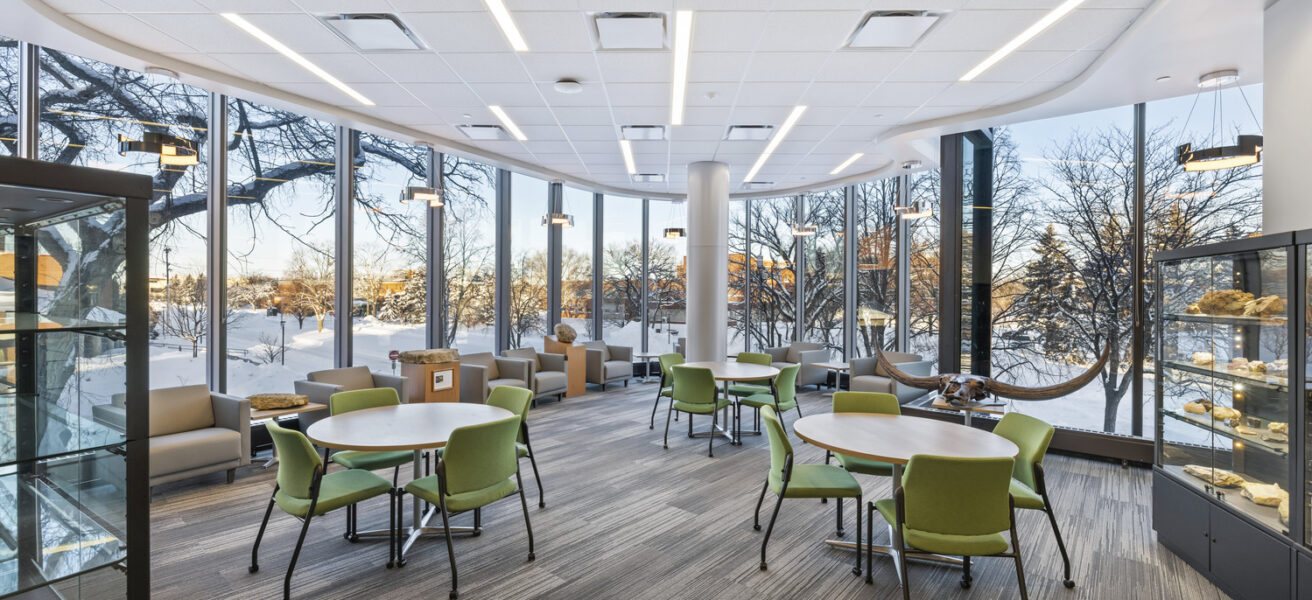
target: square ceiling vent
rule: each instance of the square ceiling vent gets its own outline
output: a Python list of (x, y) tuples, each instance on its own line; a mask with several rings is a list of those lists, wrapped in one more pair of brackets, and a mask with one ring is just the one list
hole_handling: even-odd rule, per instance
[(933, 25), (941, 18), (941, 14), (920, 10), (889, 10), (871, 12), (848, 40), (848, 47), (880, 49), (889, 48), (910, 48), (917, 44)]
[(499, 125), (461, 125), (457, 127), (465, 136), (472, 140), (480, 141), (507, 140), (511, 138), (505, 130)]
[(731, 141), (761, 141), (768, 140), (772, 135), (774, 131), (774, 125), (730, 125), (723, 139)]
[(426, 50), (426, 47), (412, 31), (395, 15), (383, 13), (344, 13), (321, 18), (325, 24), (346, 42), (362, 52), (389, 52)]
[(606, 12), (593, 15), (596, 29), (598, 48), (609, 50), (661, 50), (665, 48), (666, 35), (665, 16), (661, 13), (634, 13)]

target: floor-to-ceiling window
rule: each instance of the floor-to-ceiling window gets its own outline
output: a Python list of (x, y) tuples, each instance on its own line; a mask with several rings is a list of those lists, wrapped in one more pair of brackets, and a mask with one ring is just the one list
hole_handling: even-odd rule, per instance
[(228, 145), (227, 344), (227, 392), (238, 395), (290, 391), (290, 382), (305, 376), (306, 372), (334, 367), (335, 293), (335, 129), (330, 124), (291, 112), (233, 98), (229, 103), (229, 128), (232, 142)]
[(643, 199), (608, 194), (604, 196), (603, 227), (602, 338), (613, 344), (640, 348), (642, 332), (642, 296), (645, 291), (643, 276), (643, 242), (642, 215)]
[(750, 205), (751, 236), (750, 303), (749, 347), (753, 351), (786, 345), (796, 338), (795, 330), (796, 294), (795, 264), (797, 238), (793, 236), (793, 227), (796, 222), (796, 198), (791, 197), (753, 199)]
[(0, 36), (0, 156), (17, 156), (18, 118), (19, 110), (18, 103), (20, 83), (18, 41)]
[(594, 194), (590, 192), (566, 186), (563, 190), (563, 211), (574, 218), (573, 227), (561, 228), (561, 321), (575, 328), (581, 339), (592, 339), (595, 335), (592, 315), (593, 289)]
[(728, 249), (728, 306), (727, 349), (730, 354), (745, 350), (746, 336), (748, 262), (746, 218), (748, 200), (737, 201), (731, 200), (729, 204)]
[(686, 337), (687, 214), (685, 202), (653, 199), (649, 202), (648, 261), (648, 312), (647, 317), (648, 351), (655, 353), (673, 352), (679, 337)]
[(905, 312), (908, 323), (908, 337), (906, 350), (938, 365), (938, 345), (942, 327), (939, 318), (941, 254), (940, 237), (940, 170), (934, 169), (914, 173), (908, 176), (907, 205), (897, 212), (908, 232), (909, 304)]
[(511, 175), (510, 217), (510, 289), (507, 322), (508, 348), (530, 346), (541, 349), (543, 345), (543, 335), (547, 333), (548, 288), (547, 284), (548, 268), (548, 227), (542, 223), (542, 217), (548, 213), (548, 185), (546, 181), (517, 173)]
[(366, 365), (377, 371), (387, 371), (392, 368), (389, 351), (426, 348), (428, 246), (426, 233), (429, 208), (427, 201), (402, 201), (402, 193), (409, 186), (427, 187), (429, 149), (366, 133), (360, 133), (356, 135), (357, 159), (354, 171), (352, 321), (352, 361), (354, 365)]
[(854, 188), (855, 222), (851, 230), (855, 236), (856, 259), (856, 321), (854, 325), (855, 339), (851, 342), (855, 357), (873, 356), (876, 349), (892, 350), (896, 342), (897, 296), (897, 229), (899, 216), (896, 210), (899, 178), (891, 177), (856, 184)]
[[(208, 321), (206, 299), (206, 217), (208, 157), (206, 152), (208, 93), (167, 78), (140, 73), (55, 50), (43, 49), (40, 54), (38, 151), (42, 160), (151, 175), (154, 179), (150, 240), (151, 386), (162, 387), (206, 382), (205, 356)], [(140, 152), (120, 153), (119, 136), (138, 141), (147, 133), (171, 135), (187, 141), (200, 153), (194, 165), (160, 165), (159, 155)], [(91, 280), (108, 280), (122, 260), (85, 262), (80, 268), (102, 270), (83, 274)]]
[(820, 343), (835, 356), (841, 356), (844, 348), (843, 319), (844, 302), (845, 218), (845, 188), (836, 188), (827, 191), (808, 194), (802, 197), (805, 226), (814, 227), (814, 234), (796, 238), (803, 246), (804, 256), (802, 318), (803, 327), (802, 340)]
[(443, 253), (445, 260), (442, 266), (445, 283), (445, 318), (441, 338), (444, 346), (458, 349), (467, 354), (495, 350), (495, 310), (496, 170), (489, 165), (458, 156), (444, 154), (441, 168), (444, 222)]

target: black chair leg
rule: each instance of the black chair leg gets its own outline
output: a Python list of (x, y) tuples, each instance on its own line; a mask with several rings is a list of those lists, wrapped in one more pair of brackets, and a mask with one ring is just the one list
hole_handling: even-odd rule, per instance
[(843, 498), (836, 498), (836, 522), (837, 526), (836, 533), (839, 538), (845, 537), (845, 532), (843, 526)]
[[(775, 507), (773, 511), (762, 542), (761, 551), (761, 557), (760, 568), (762, 571), (767, 570), (766, 552), (769, 539), (783, 500), (784, 495), (781, 493), (778, 497)], [(786, 492), (786, 488), (782, 491)]]
[(284, 600), (290, 600), (290, 592), (291, 582), (295, 566), (298, 560), (312, 517), (312, 511), (308, 511), (303, 521), (303, 525), (293, 553), (288, 566), (287, 572), (284, 579)]
[[(274, 497), (271, 495), (267, 509), (259, 529), (252, 551), (251, 560), (251, 564), (248, 569), (249, 573), (254, 573), (258, 571), (258, 549), (275, 503)], [(274, 495), (279, 490), (275, 487)]]
[(530, 446), (528, 454), (533, 471), (537, 487), (539, 491), (539, 508), (545, 508), (544, 491), (536, 463), (534, 454)]
[[(826, 465), (830, 464), (830, 460), (833, 452), (826, 451), (825, 462)], [(827, 503), (827, 498), (821, 498), (821, 503), (823, 504)], [(858, 511), (860, 508), (858, 505)]]
[(667, 412), (667, 421), (665, 429), (665, 434), (664, 436), (663, 447), (668, 450), (668, 436), (670, 421), (670, 417), (673, 413), (672, 402)]
[[(866, 543), (873, 546), (874, 519), (875, 507), (873, 502), (869, 502), (866, 507)], [(865, 580), (867, 584), (873, 584), (872, 565), (873, 552), (872, 548), (865, 548), (866, 560), (866, 576)], [(857, 510), (860, 511), (860, 505)]]
[(521, 499), (521, 504), (525, 522), (527, 533), (529, 549), (527, 560), (531, 561), (535, 560), (533, 535), (526, 500), (523, 489), (523, 481), (521, 475), (517, 467), (516, 474), (519, 486), (519, 490)]
[(763, 503), (764, 497), (768, 488), (768, 477), (766, 481), (763, 485), (756, 507), (754, 517), (754, 530), (760, 531), (761, 527), (759, 523), (759, 512)]
[(718, 420), (718, 410), (714, 410), (711, 415), (712, 417), (712, 422), (710, 430), (708, 432), (708, 457), (713, 458), (713, 443), (715, 435), (715, 432)]
[(404, 542), (406, 536), (402, 534), (404, 507), (404, 500), (405, 490), (402, 488), (395, 491), (395, 516), (397, 534), (395, 540), (396, 547), (394, 565), (397, 569), (405, 566), (406, 562), (402, 551)]
[(1070, 589), (1075, 586), (1071, 573), (1071, 568), (1069, 556), (1056, 520), (1055, 515), (1051, 508), (1051, 505), (1045, 493), (1044, 497), (1045, 511), (1055, 536), (1063, 562), (1064, 574), (1063, 584), (1066, 588)]
[(649, 428), (650, 429), (654, 430), (654, 420), (659, 404), (660, 399), (662, 398), (661, 394), (661, 390), (658, 389), (658, 392), (655, 400), (653, 406)]
[(395, 501), (396, 489), (388, 490), (389, 514), (389, 536), (388, 540), (389, 550), (389, 557), (385, 568), (392, 569), (395, 565), (396, 539), (399, 528), (396, 516), (396, 506)]
[(355, 505), (348, 505), (344, 511), (346, 528), (342, 538), (352, 543), (353, 525), (352, 513)]
[(452, 577), (452, 587), (449, 596), (452, 600), (458, 599), (458, 590), (457, 573), (450, 527), (449, 520), (444, 500), (441, 500), (439, 505), (442, 518)]
[(857, 546), (856, 559), (856, 564), (853, 570), (853, 574), (859, 577), (862, 573), (861, 566), (861, 554), (864, 548), (862, 544), (862, 496), (858, 494), (857, 499), (856, 513), (857, 521), (857, 537), (856, 542)]
[(962, 556), (962, 567), (963, 571), (960, 586), (964, 589), (969, 589), (973, 580), (971, 573), (971, 557), (967, 556)]
[(1015, 565), (1020, 593), (1021, 600), (1028, 600), (1027, 590), (1024, 575), (1021, 554), (1015, 521), (1014, 499), (1011, 510), (1011, 522), (1010, 531), (1012, 555), (1015, 561)]

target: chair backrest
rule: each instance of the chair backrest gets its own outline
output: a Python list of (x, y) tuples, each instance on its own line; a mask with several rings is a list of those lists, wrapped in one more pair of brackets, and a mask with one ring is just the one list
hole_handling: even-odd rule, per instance
[(353, 411), (384, 406), (393, 406), (401, 404), (396, 389), (389, 387), (339, 392), (332, 394), (329, 399), (329, 408), (331, 416)]
[(823, 344), (815, 342), (805, 342), (793, 341), (788, 347), (785, 357), (785, 362), (796, 363), (801, 363), (801, 352), (823, 349)]
[(717, 387), (712, 371), (708, 368), (690, 367), (682, 365), (676, 365), (672, 367), (673, 380), (672, 399), (691, 404), (714, 404), (717, 399)]
[(522, 426), (526, 422), (533, 395), (531, 390), (514, 386), (504, 385), (493, 387), (485, 404), (507, 410), (519, 417), (521, 424), (521, 431), (517, 436), (516, 441), (522, 442), (523, 433)]
[(1013, 472), (1013, 477), (1037, 491), (1034, 465), (1042, 462), (1054, 434), (1054, 427), (1037, 418), (1019, 413), (1012, 412), (1004, 415), (994, 429), (993, 433), (1011, 441), (1017, 445), (1019, 449)]
[(308, 439), (299, 431), (284, 428), (278, 425), (274, 419), (266, 422), (267, 430), (271, 437), (278, 456), (278, 470), (276, 478), (280, 493), (299, 499), (310, 499), (315, 469), (322, 466), (322, 460)]
[(757, 364), (769, 366), (772, 363), (770, 354), (750, 352), (740, 352), (736, 357), (736, 362), (751, 364)]
[(505, 350), (502, 355), (509, 358), (517, 358), (526, 359), (531, 362), (535, 372), (541, 370), (541, 366), (538, 351), (534, 348), (528, 347)]
[(956, 535), (980, 535), (993, 534), (1009, 529), (1011, 522), (1009, 492), (1013, 460), (1007, 457), (993, 458), (966, 458), (925, 455), (913, 455), (903, 473), (902, 485), (907, 527), (926, 532)]
[(897, 397), (893, 394), (873, 392), (840, 391), (833, 394), (832, 413), (870, 413), (896, 415), (900, 415), (900, 405)]
[[(888, 351), (882, 351), (883, 356), (890, 364), (896, 364), (922, 361), (921, 356), (916, 354)], [(880, 366), (876, 364), (875, 375), (888, 378), (889, 374)]]
[(463, 355), (460, 356), (461, 365), (475, 365), (484, 367), (487, 371), (487, 375), (489, 380), (500, 378), (499, 371), (495, 355), (488, 352)]
[(796, 393), (796, 379), (801, 368), (801, 364), (796, 364), (782, 368), (774, 380), (774, 385), (778, 403), (783, 404), (794, 400)]
[(371, 388), (375, 387), (373, 376), (368, 367), (364, 366), (352, 367), (317, 371), (308, 373), (307, 377), (309, 381), (340, 386), (343, 391), (347, 391)]
[(205, 384), (193, 385), (150, 390), (148, 398), (149, 416), (149, 435), (153, 437), (213, 427), (216, 423), (209, 389)]
[(659, 356), (658, 359), (661, 370), (662, 379), (668, 381), (672, 376), (672, 366), (684, 364), (685, 360), (683, 355), (679, 353), (667, 353)]
[(778, 490), (782, 482), (783, 472), (789, 456), (793, 455), (793, 449), (788, 439), (787, 434), (774, 409), (769, 406), (763, 406), (760, 411), (765, 423), (769, 442), (771, 461), (768, 481), (772, 488)]
[(591, 340), (593, 341), (583, 342), (581, 345), (591, 350), (597, 350), (601, 352), (603, 362), (611, 360), (609, 348), (608, 344), (603, 340)]
[(515, 441), (520, 428), (520, 417), (516, 415), (491, 422), (457, 428), (451, 434), (441, 456), (445, 471), (446, 492), (450, 495), (481, 490), (506, 480), (516, 474), (518, 463)]

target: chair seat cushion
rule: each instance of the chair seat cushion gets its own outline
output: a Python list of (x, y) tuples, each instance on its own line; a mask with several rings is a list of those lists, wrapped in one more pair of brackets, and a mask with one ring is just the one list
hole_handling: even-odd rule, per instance
[(893, 380), (884, 377), (869, 375), (862, 375), (860, 376), (854, 376), (849, 379), (849, 389), (853, 391), (888, 393), (895, 393), (895, 388)]
[(496, 379), (490, 379), (488, 382), (489, 389), (499, 386), (504, 385), (519, 387), (526, 387), (526, 383), (522, 380), (511, 378), (498, 378)]
[[(934, 553), (961, 556), (986, 556), (1006, 552), (1009, 546), (1002, 533), (978, 535), (956, 535), (923, 531), (910, 528), (904, 528), (904, 538), (907, 545), (920, 550)], [(875, 502), (875, 507), (890, 525), (896, 525), (896, 501), (890, 498)]]
[(1016, 508), (1027, 509), (1043, 510), (1045, 507), (1042, 496), (1021, 482), (1013, 478), (1010, 485), (1010, 494), (1013, 496)]
[(557, 371), (543, 371), (535, 374), (535, 392), (539, 394), (556, 392), (567, 389), (568, 381), (566, 373)]
[(762, 394), (758, 394), (742, 398), (738, 401), (741, 405), (754, 407), (758, 409), (763, 406), (769, 406), (776, 409), (781, 412), (791, 410), (797, 406), (795, 398), (787, 401), (780, 402), (776, 408), (775, 401), (775, 397), (771, 394), (766, 393)]
[(673, 408), (683, 412), (697, 414), (709, 414), (715, 411), (723, 408), (731, 404), (730, 400), (719, 396), (713, 408), (711, 404), (689, 403), (674, 399), (673, 404)]
[[(319, 516), (336, 509), (387, 493), (391, 488), (390, 482), (371, 472), (357, 469), (352, 469), (327, 474), (322, 477), (318, 502), (316, 503), (313, 516)], [(292, 498), (280, 490), (275, 496), (275, 501), (283, 511), (296, 516), (305, 516), (311, 503), (309, 499)]]
[(349, 469), (359, 469), (370, 471), (385, 468), (389, 468), (411, 463), (413, 459), (413, 452), (409, 451), (342, 451), (332, 455), (332, 461), (337, 463)]
[(768, 385), (762, 385), (743, 383), (731, 384), (728, 389), (729, 394), (735, 396), (750, 396), (758, 394), (770, 394), (771, 391)]
[(209, 427), (200, 429), (152, 437), (149, 440), (149, 477), (156, 477), (241, 459), (245, 450), (241, 447), (241, 435), (237, 431), (220, 427)]
[[(856, 479), (844, 469), (838, 466), (818, 464), (794, 465), (789, 483), (784, 495), (788, 498), (832, 498), (855, 497), (861, 495), (862, 489)], [(770, 477), (771, 488), (777, 495), (780, 477), (772, 473)]]
[[(529, 451), (527, 445), (522, 443), (516, 443), (517, 458), (523, 458), (529, 456)], [(435, 451), (436, 458), (441, 459), (444, 453), (444, 448), (437, 448)]]
[(892, 476), (892, 465), (888, 463), (864, 458), (840, 454), (834, 454), (840, 464), (849, 472), (877, 476)]
[[(459, 512), (481, 507), (507, 496), (515, 492), (516, 486), (514, 480), (506, 479), (494, 485), (477, 490), (448, 495), (445, 497), (446, 507), (449, 512)], [(415, 480), (405, 486), (405, 490), (419, 498), (435, 505), (442, 501), (439, 497), (440, 491), (438, 477), (434, 475)]]
[(633, 363), (626, 361), (607, 360), (603, 365), (604, 379), (608, 381), (616, 379), (626, 379), (632, 377), (633, 373)]

